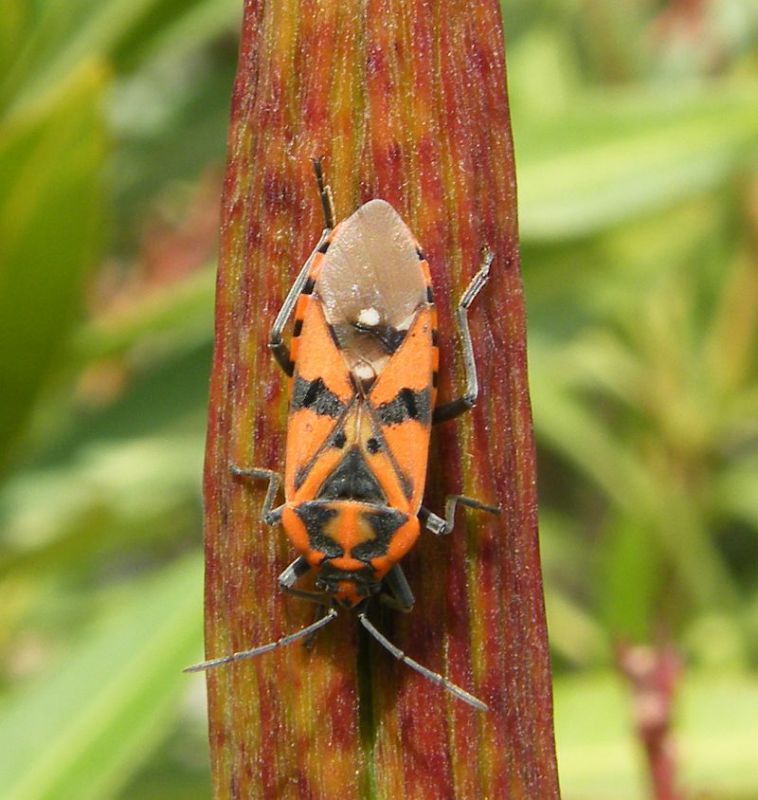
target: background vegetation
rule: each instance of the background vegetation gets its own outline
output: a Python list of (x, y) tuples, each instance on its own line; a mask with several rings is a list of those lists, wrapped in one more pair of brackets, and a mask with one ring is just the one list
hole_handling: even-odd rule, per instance
[[(646, 777), (624, 684), (615, 670), (614, 648), (619, 641), (676, 645), (686, 665), (677, 694), (675, 721), (683, 781), (696, 797), (758, 799), (758, 449), (756, 314), (758, 303), (758, 4), (753, 0), (505, 0), (510, 85), (519, 177), (523, 259), (529, 315), (532, 392), (540, 453), (543, 553), (555, 675), (558, 750), (565, 800), (645, 797)], [(209, 797), (202, 680), (179, 673), (202, 653), (201, 469), (210, 354), (217, 213), (241, 3), (237, 0), (72, 0), (66, 3), (8, 0), (0, 22), (0, 798), (129, 798), (170, 800)]]

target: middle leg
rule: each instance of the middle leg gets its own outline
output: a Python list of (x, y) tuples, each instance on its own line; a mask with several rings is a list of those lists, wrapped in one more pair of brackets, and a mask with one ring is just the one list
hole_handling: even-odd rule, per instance
[(496, 515), (500, 514), (500, 508), (485, 504), (480, 501), (463, 495), (448, 495), (445, 504), (445, 518), (440, 517), (422, 505), (419, 511), (418, 516), (426, 528), (437, 535), (447, 535), (452, 532), (455, 522), (455, 515), (458, 504), (490, 513)]

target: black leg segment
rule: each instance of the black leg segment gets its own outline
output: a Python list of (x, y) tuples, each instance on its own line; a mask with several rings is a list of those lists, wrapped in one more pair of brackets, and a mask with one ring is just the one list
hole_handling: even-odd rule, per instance
[(331, 599), (326, 593), (298, 589), (294, 586), (297, 581), (310, 571), (311, 567), (304, 557), (300, 556), (287, 567), (280, 575), (278, 579), (278, 584), (281, 590), (291, 595), (328, 608), (332, 605)]
[(258, 480), (265, 479), (269, 482), (262, 510), (261, 517), (266, 524), (271, 525), (277, 524), (280, 520), (284, 505), (274, 508), (273, 505), (278, 493), (282, 480), (281, 476), (272, 470), (253, 468), (247, 469), (238, 467), (237, 465), (230, 464), (230, 470), (233, 475), (247, 479), (254, 479)]
[(447, 535), (452, 532), (455, 522), (455, 515), (458, 504), (497, 515), (501, 514), (500, 509), (483, 503), (475, 499), (462, 495), (450, 495), (446, 498), (445, 509), (445, 517), (443, 518), (435, 514), (425, 507), (421, 507), (418, 516), (428, 530), (437, 535)]
[(295, 307), (298, 298), (307, 282), (313, 260), (319, 252), (325, 252), (326, 241), (335, 224), (333, 202), (330, 187), (324, 183), (323, 171), (320, 159), (313, 159), (313, 165), (325, 219), (325, 226), (319, 241), (309, 257), (306, 261), (291, 288), (272, 326), (269, 336), (269, 347), (276, 361), (289, 377), (293, 374), (294, 366), (291, 360), (289, 349), (283, 340), (283, 332)]
[(333, 199), (331, 189), (325, 182), (321, 157), (312, 159), (313, 166), (323, 210), (324, 216), (324, 227), (331, 230), (335, 227), (335, 216)]
[(395, 564), (387, 574), (384, 579), (384, 586), (388, 589), (389, 594), (383, 592), (380, 596), (381, 602), (390, 607), (405, 613), (410, 612), (416, 602), (409, 584), (402, 569), (399, 564)]
[(475, 405), (479, 391), (475, 357), (468, 322), (468, 310), (476, 297), (487, 282), (493, 258), (493, 254), (486, 248), (482, 252), (482, 262), (481, 267), (468, 286), (460, 300), (456, 314), (456, 321), (462, 343), (466, 384), (466, 391), (464, 395), (434, 409), (432, 421), (435, 424), (450, 420), (469, 410)]

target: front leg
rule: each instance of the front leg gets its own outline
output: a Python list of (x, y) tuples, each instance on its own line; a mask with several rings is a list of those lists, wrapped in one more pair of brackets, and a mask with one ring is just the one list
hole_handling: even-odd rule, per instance
[(309, 278), (312, 263), (318, 253), (325, 253), (326, 241), (335, 225), (333, 200), (330, 188), (325, 183), (322, 166), (320, 159), (312, 159), (315, 174), (324, 215), (324, 228), (320, 240), (303, 266), (291, 288), (271, 328), (269, 338), (269, 347), (276, 361), (287, 375), (292, 376), (294, 367), (290, 357), (290, 350), (284, 342), (282, 336), (285, 327)]
[(323, 252), (324, 243), (331, 232), (330, 228), (325, 228), (318, 243), (305, 263), (290, 289), (270, 331), (269, 338), (269, 347), (275, 359), (282, 369), (288, 376), (292, 376), (294, 369), (288, 346), (284, 343), (282, 334), (297, 303), (299, 297), (306, 285), (314, 258), (319, 252)]
[(295, 588), (295, 583), (302, 577), (310, 571), (311, 567), (305, 558), (300, 556), (287, 567), (281, 574), (278, 579), (279, 588), (283, 591), (293, 596), (313, 602), (323, 607), (328, 608), (332, 607), (332, 601), (329, 595), (322, 592), (304, 590)]

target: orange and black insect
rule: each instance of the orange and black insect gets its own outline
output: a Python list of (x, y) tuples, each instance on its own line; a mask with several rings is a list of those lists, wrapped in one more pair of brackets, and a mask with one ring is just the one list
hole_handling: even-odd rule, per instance
[[(478, 393), (476, 366), (467, 320), (468, 308), (488, 279), (492, 256), (484, 250), (483, 263), (458, 304), (457, 322), (462, 342), (466, 380), (466, 394), (443, 405), (436, 405), (438, 361), (436, 313), (428, 263), (417, 241), (393, 207), (383, 200), (373, 199), (335, 227), (333, 203), (318, 160), (314, 165), (326, 222), (322, 236), (292, 287), (270, 331), (271, 352), (291, 380), (283, 504), (274, 506), (283, 478), (274, 470), (231, 468), (236, 476), (269, 480), (261, 518), (270, 525), (281, 524), (299, 555), (277, 579), (282, 590), (317, 603), (326, 614), (304, 629), (262, 647), (207, 661), (188, 669), (196, 672), (258, 655), (310, 635), (334, 619), (338, 606), (355, 608), (362, 626), (398, 659), (478, 709), (487, 709), (483, 702), (408, 657), (383, 636), (366, 617), (366, 606), (372, 596), (402, 611), (410, 611), (415, 599), (399, 563), (418, 538), (422, 524), (436, 535), (452, 532), (457, 503), (496, 513), (496, 509), (461, 495), (448, 496), (444, 519), (423, 506), (431, 425), (456, 417), (474, 406)], [(297, 581), (313, 569), (317, 592), (296, 588)], [(283, 332), (294, 310), (294, 327), (289, 349), (283, 341)]]

